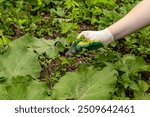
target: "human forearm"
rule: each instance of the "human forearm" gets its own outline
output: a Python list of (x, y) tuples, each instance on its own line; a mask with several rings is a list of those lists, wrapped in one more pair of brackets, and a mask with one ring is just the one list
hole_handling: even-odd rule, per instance
[(150, 24), (150, 0), (146, 0), (142, 1), (136, 6), (124, 17), (120, 20), (114, 24), (108, 27), (108, 28), (114, 37), (115, 40), (119, 39), (136, 31)]
[(83, 31), (79, 34), (78, 38), (81, 38), (79, 37), (83, 36), (90, 41), (85, 41), (88, 43), (86, 43), (83, 41), (80, 42), (77, 46), (80, 48), (89, 46), (96, 42), (96, 43), (99, 42), (105, 45), (106, 45), (114, 41), (115, 40), (119, 39), (136, 31), (150, 24), (150, 0), (143, 0), (136, 6), (124, 17), (114, 24), (103, 30), (97, 31)]

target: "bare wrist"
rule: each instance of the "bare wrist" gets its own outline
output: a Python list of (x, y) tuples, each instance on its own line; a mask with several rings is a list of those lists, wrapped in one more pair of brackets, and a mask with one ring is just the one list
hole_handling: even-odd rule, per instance
[(110, 26), (108, 28), (110, 32), (113, 36), (114, 40), (117, 40), (116, 36), (117, 38), (116, 34), (117, 35), (115, 30)]

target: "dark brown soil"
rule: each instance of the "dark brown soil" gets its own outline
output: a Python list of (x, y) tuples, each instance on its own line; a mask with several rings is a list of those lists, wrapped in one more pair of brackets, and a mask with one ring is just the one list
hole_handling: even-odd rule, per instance
[(20, 27), (15, 24), (12, 24), (13, 30), (15, 33), (15, 35), (12, 35), (12, 39), (14, 40), (20, 37), (24, 34), (22, 30), (21, 31)]
[(80, 29), (80, 33), (82, 31), (91, 30), (95, 30), (97, 29), (93, 26), (89, 24), (85, 23), (79, 23)]
[[(82, 55), (78, 57), (72, 56), (74, 57), (69, 57), (69, 59), (73, 62), (71, 62), (68, 64), (63, 64), (62, 66), (61, 61), (61, 60), (57, 58), (58, 59), (53, 60), (45, 66), (42, 66), (42, 70), (40, 75), (40, 79), (43, 81), (44, 81), (48, 78), (51, 81), (51, 78), (54, 76), (55, 78), (54, 73), (55, 73), (59, 71), (60, 75), (60, 77), (64, 76), (66, 72), (72, 72), (76, 71), (76, 70), (79, 66), (80, 65), (84, 63), (91, 63), (93, 58), (94, 58), (94, 54), (92, 53), (90, 53), (86, 55)], [(51, 82), (49, 82), (50, 87), (54, 87), (52, 86), (57, 82), (53, 82), (53, 81)], [(68, 58), (68, 56), (67, 56), (63, 56), (61, 57)]]

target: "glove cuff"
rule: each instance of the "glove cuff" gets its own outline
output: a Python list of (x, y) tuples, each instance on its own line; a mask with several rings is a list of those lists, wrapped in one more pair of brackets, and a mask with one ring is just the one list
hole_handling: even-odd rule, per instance
[(105, 44), (108, 44), (114, 41), (114, 38), (112, 34), (108, 28), (105, 28), (103, 31), (106, 37)]

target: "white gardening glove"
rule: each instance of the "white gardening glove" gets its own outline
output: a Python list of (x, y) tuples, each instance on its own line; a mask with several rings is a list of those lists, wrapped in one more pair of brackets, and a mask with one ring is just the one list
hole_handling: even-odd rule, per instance
[(96, 41), (97, 44), (99, 42), (103, 44), (104, 45), (106, 45), (112, 42), (113, 40), (114, 42), (114, 37), (113, 36), (109, 30), (107, 27), (106, 29), (99, 31), (85, 31), (81, 32), (77, 38), (79, 38), (83, 36), (88, 40), (86, 42), (85, 40), (78, 43), (77, 48), (82, 48), (90, 46), (88, 45), (92, 46), (92, 42), (94, 45)]

